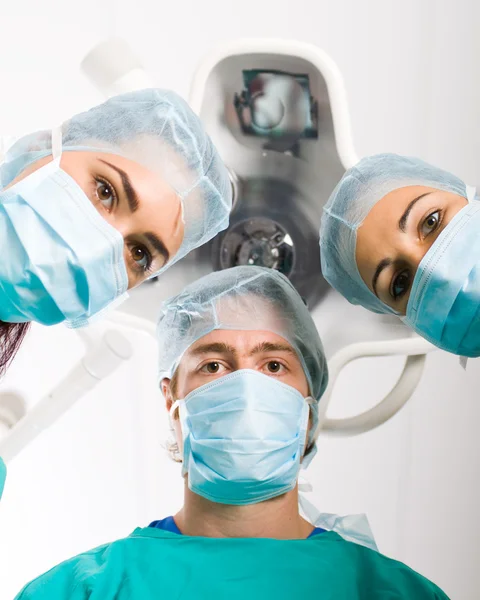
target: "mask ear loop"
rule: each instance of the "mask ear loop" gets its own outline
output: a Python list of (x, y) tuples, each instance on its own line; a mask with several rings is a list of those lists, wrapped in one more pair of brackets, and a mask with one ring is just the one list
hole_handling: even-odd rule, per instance
[(469, 203), (473, 202), (476, 198), (476, 187), (468, 185), (466, 185), (466, 193), (467, 199)]
[(52, 128), (51, 133), (51, 137), (52, 155), (54, 162), (57, 158), (59, 163), (62, 155), (62, 127), (61, 126)]
[[(476, 194), (476, 187), (468, 185), (466, 185), (466, 196), (469, 203), (473, 202), (477, 199)], [(466, 370), (469, 358), (461, 355), (459, 358), (459, 363), (462, 369)]]
[[(304, 495), (313, 492), (313, 486), (304, 473), (300, 472), (298, 480), (299, 502), (299, 506), (310, 521), (311, 511), (305, 510), (305, 504), (309, 504)], [(316, 447), (315, 445), (307, 457), (304, 456), (302, 462), (302, 470), (305, 470), (309, 465), (316, 452)], [(310, 414), (311, 408), (315, 402), (314, 398), (311, 396), (304, 398), (309, 407), (309, 420), (310, 418)], [(314, 442), (316, 444), (316, 436)], [(308, 430), (307, 435), (308, 437)]]
[(313, 487), (309, 480), (308, 480), (304, 474), (300, 474), (299, 476), (298, 483), (298, 491), (302, 493), (309, 493), (313, 491)]
[(173, 424), (175, 411), (178, 409), (181, 401), (177, 399), (172, 405), (169, 411), (169, 427), (171, 434), (173, 442), (176, 446), (175, 455), (175, 462), (183, 462), (183, 456), (179, 448), (178, 442)]
[[(314, 433), (313, 442), (313, 446), (311, 450), (308, 455), (303, 457), (301, 465), (302, 470), (306, 470), (317, 453), (317, 448), (316, 443), (320, 429), (317, 422)], [(311, 414), (312, 406), (318, 402), (311, 396), (304, 398), (309, 407), (309, 419)], [(313, 489), (304, 476), (302, 476), (305, 481), (307, 481), (307, 485), (310, 486), (310, 489), (305, 491), (310, 491)], [(308, 431), (307, 429), (307, 440), (308, 438)]]
[(174, 414), (175, 410), (179, 407), (181, 400), (178, 399), (174, 401), (169, 411), (170, 422), (174, 420)]

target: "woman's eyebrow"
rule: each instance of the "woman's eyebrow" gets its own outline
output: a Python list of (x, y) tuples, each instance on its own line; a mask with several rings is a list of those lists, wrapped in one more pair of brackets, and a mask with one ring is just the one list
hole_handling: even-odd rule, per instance
[(406, 233), (406, 228), (408, 219), (411, 212), (416, 203), (423, 198), (433, 192), (427, 192), (415, 198), (410, 202), (405, 211), (399, 220), (398, 225), (400, 230), (404, 233)]
[(144, 234), (145, 237), (153, 247), (156, 251), (158, 253), (163, 256), (166, 263), (170, 259), (170, 254), (168, 250), (163, 242), (154, 232), (148, 232)]
[(381, 260), (378, 264), (375, 272), (372, 279), (372, 287), (375, 294), (378, 298), (378, 295), (376, 287), (378, 279), (382, 271), (387, 267), (391, 265), (393, 261), (388, 258), (386, 258)]
[(102, 159), (98, 159), (103, 163), (111, 168), (121, 177), (122, 184), (127, 200), (131, 213), (135, 213), (139, 206), (139, 201), (138, 196), (127, 173), (120, 168)]

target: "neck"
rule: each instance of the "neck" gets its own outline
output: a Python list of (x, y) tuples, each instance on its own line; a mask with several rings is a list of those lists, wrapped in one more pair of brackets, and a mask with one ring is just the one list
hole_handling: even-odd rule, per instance
[(298, 508), (298, 488), (279, 497), (259, 503), (243, 506), (237, 506), (220, 504), (209, 501), (191, 491), (185, 478), (184, 506), (174, 517), (177, 525), (182, 533), (189, 536), (243, 538), (304, 539), (313, 531), (314, 527), (300, 516)]

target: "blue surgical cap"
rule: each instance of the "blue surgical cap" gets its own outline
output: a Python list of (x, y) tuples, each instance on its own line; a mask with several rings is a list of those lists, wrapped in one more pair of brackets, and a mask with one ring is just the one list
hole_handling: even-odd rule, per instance
[[(228, 172), (199, 119), (183, 99), (173, 92), (159, 89), (147, 89), (117, 96), (92, 109), (73, 117), (62, 125), (62, 150), (101, 152), (115, 154), (134, 161), (157, 174), (173, 188), (182, 202), (185, 227), (183, 242), (177, 254), (155, 276), (194, 249), (204, 244), (227, 227), (232, 203), (232, 190)], [(8, 152), (0, 169), (0, 189), (8, 185), (29, 165), (52, 153), (52, 135), (50, 130), (33, 133), (18, 140)]]
[(286, 339), (295, 350), (304, 370), (309, 386), (310, 394), (316, 401), (312, 406), (313, 425), (311, 429), (311, 442), (317, 427), (318, 415), (318, 403), (326, 388), (328, 381), (328, 369), (325, 354), (316, 326), (302, 298), (287, 278), (275, 270), (256, 266), (239, 266), (210, 274), (189, 285), (179, 294), (163, 303), (157, 330), (159, 350), (159, 380), (172, 376), (186, 350), (195, 342), (214, 330), (225, 329), (229, 330), (270, 331)]
[(457, 194), (466, 198), (467, 193), (465, 183), (452, 174), (431, 165), (417, 158), (401, 156), (393, 154), (381, 154), (362, 159), (358, 164), (347, 171), (333, 192), (323, 210), (320, 232), (320, 248), (322, 273), (328, 283), (353, 304), (358, 304), (376, 313), (397, 314), (394, 310), (382, 302), (367, 286), (360, 275), (356, 261), (356, 251), (357, 231), (375, 204), (392, 191), (406, 186), (426, 186)]

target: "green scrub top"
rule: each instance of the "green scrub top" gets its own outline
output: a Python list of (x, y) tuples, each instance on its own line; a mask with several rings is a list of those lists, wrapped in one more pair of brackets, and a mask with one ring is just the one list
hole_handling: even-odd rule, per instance
[(283, 540), (248, 538), (209, 538), (184, 536), (153, 528), (138, 528), (129, 537), (102, 546), (63, 562), (27, 585), (17, 596), (17, 600), (164, 600), (212, 600), (216, 599), (241, 600), (271, 599), (278, 600), (344, 600), (443, 599), (448, 598), (438, 587), (403, 564), (364, 547), (344, 540), (335, 532), (326, 532), (304, 540)]

